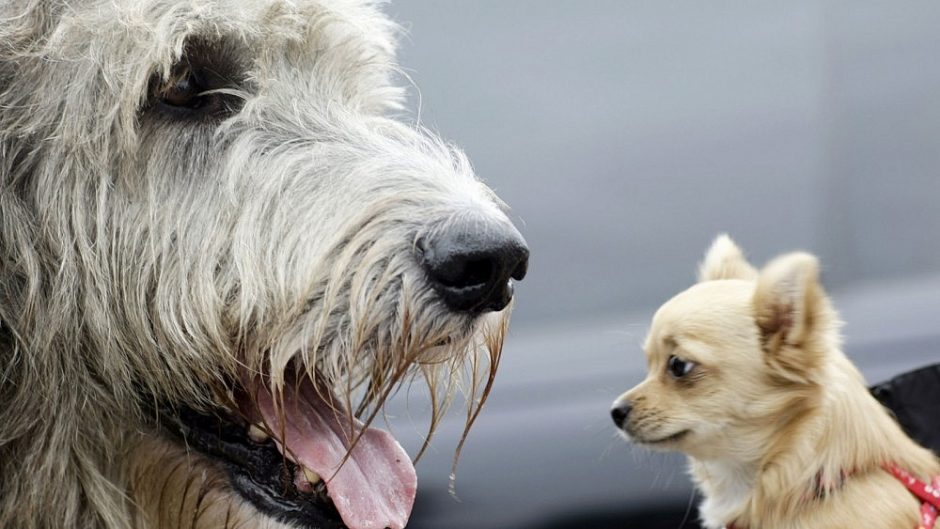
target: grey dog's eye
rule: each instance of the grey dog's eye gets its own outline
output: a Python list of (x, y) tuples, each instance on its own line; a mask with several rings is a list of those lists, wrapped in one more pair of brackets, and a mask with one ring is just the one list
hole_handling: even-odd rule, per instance
[(667, 369), (672, 376), (676, 378), (681, 378), (687, 375), (692, 371), (696, 364), (693, 362), (684, 360), (674, 355), (671, 355), (668, 360)]
[(156, 76), (151, 80), (150, 91), (150, 99), (152, 107), (176, 119), (190, 120), (211, 117), (222, 118), (237, 112), (244, 101), (238, 96), (234, 95), (239, 85), (221, 72), (217, 68), (184, 61), (174, 67), (171, 74), (167, 79)]
[(157, 96), (162, 104), (181, 109), (196, 109), (201, 108), (211, 101), (211, 97), (203, 94), (208, 88), (205, 76), (191, 68), (183, 68), (171, 78), (158, 87)]

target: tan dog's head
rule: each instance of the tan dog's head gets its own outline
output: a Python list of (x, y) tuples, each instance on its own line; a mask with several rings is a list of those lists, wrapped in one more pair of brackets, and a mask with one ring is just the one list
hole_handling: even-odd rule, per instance
[(818, 280), (817, 258), (804, 253), (790, 253), (777, 258), (759, 271), (746, 261), (740, 249), (725, 235), (716, 238), (699, 269), (699, 283), (671, 299), (656, 312), (644, 347), (649, 369), (647, 379), (615, 400), (611, 413), (616, 424), (629, 439), (656, 449), (681, 451), (700, 459), (732, 457), (738, 460), (757, 460), (771, 441), (813, 404), (827, 352), (836, 349), (839, 338), (835, 314)]

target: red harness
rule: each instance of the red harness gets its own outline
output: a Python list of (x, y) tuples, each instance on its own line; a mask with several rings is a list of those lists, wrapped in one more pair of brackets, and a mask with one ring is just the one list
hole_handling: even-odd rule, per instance
[(933, 529), (940, 510), (940, 476), (936, 476), (929, 484), (918, 479), (893, 463), (885, 465), (885, 469), (904, 485), (910, 492), (923, 502), (921, 506), (921, 519), (919, 529)]
[[(883, 465), (883, 468), (904, 485), (914, 496), (923, 501), (920, 512), (920, 523), (916, 529), (934, 529), (940, 510), (940, 476), (934, 477), (931, 483), (924, 482), (892, 463)], [(726, 526), (726, 529), (744, 529), (732, 523)], [(820, 477), (817, 476), (816, 490), (818, 496), (820, 492)], [(843, 473), (842, 480), (852, 473)]]

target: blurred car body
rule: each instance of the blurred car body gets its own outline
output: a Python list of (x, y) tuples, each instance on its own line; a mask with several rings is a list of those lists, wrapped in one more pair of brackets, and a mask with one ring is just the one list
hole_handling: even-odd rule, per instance
[[(471, 432), (456, 475), (456, 499), (448, 493), (451, 458), (465, 420), (457, 402), (419, 465), (419, 498), (410, 529), (519, 529), (694, 528), (694, 503), (682, 456), (649, 453), (629, 446), (615, 434), (607, 409), (614, 397), (643, 378), (645, 365), (640, 346), (655, 307), (692, 283), (696, 263), (716, 233), (728, 231), (757, 264), (788, 250), (805, 249), (820, 256), (824, 280), (845, 320), (846, 350), (872, 384), (940, 359), (940, 109), (936, 96), (940, 91), (940, 4), (924, 1), (897, 4), (815, 0), (736, 2), (662, 2), (501, 0), (394, 0), (388, 10), (410, 30), (400, 61), (421, 90), (419, 120), (465, 147), (479, 173), (506, 201), (532, 249), (530, 275), (518, 286), (514, 320), (492, 396)], [(413, 454), (422, 441), (426, 401), (404, 391), (389, 408), (389, 423)]]

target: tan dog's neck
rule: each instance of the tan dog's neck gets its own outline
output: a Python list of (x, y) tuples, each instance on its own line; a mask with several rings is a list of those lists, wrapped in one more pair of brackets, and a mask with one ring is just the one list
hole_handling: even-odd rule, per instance
[(925, 478), (940, 473), (940, 465), (932, 454), (908, 438), (879, 403), (869, 395), (861, 375), (840, 350), (828, 354), (826, 385), (819, 388), (818, 405), (805, 407), (805, 415), (788, 422), (773, 435), (759, 461), (744, 462), (734, 457), (700, 460), (690, 457), (691, 473), (705, 498), (700, 507), (703, 523), (710, 529), (718, 529), (733, 525), (738, 528), (771, 527), (792, 527), (794, 512), (808, 517), (813, 509), (835, 511), (852, 509), (840, 496), (842, 489), (872, 478), (885, 479), (883, 464), (892, 462)]
[(708, 527), (724, 527), (724, 520), (734, 520), (740, 517), (752, 496), (755, 481), (758, 471), (759, 463), (741, 463), (732, 459), (700, 461), (690, 457), (691, 472), (704, 496), (704, 500), (700, 506), (702, 517)]

